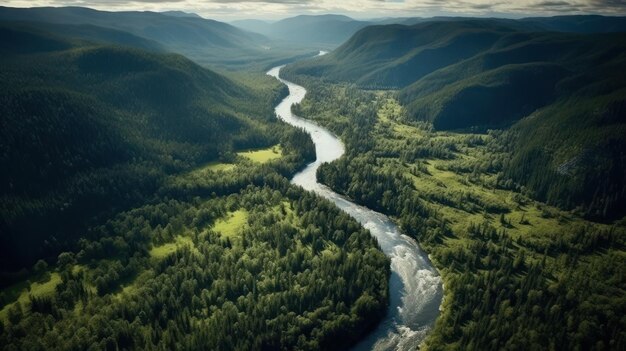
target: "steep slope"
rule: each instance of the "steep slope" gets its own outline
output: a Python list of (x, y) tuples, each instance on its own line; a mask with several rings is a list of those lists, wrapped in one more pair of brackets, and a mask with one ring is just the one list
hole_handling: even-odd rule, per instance
[[(36, 33), (42, 37), (53, 35), (73, 40), (78, 40), (138, 48), (145, 50), (157, 52), (166, 50), (164, 46), (156, 42), (124, 31), (85, 24), (78, 25), (45, 23), (41, 22), (22, 22), (0, 21), (0, 27), (4, 28), (2, 33), (6, 35), (10, 33), (4, 40), (7, 41), (16, 40), (17, 37), (26, 33)], [(33, 43), (30, 41), (24, 41), (27, 43)], [(18, 33), (19, 30), (22, 34)]]
[(488, 21), (474, 20), (450, 23), (440, 22), (432, 22), (409, 26), (398, 25), (372, 26), (362, 29), (346, 42), (330, 54), (310, 61), (297, 64), (289, 68), (289, 73), (318, 76), (332, 77), (333, 80), (354, 82), (364, 87), (403, 87), (436, 70), (473, 56), (491, 47), (500, 38), (513, 30)]
[[(226, 76), (204, 69), (180, 55), (154, 53), (132, 48), (87, 43), (50, 34), (6, 27), (0, 27), (0, 202), (0, 343), (2, 350), (59, 349), (188, 349), (204, 350), (306, 349), (347, 350), (383, 318), (388, 298), (389, 262), (370, 233), (331, 203), (290, 184), (286, 176), (315, 158), (314, 147), (308, 135), (279, 122), (273, 112), (274, 103), (286, 93), (283, 84), (261, 72)], [(241, 156), (268, 153), (277, 159)], [(264, 148), (252, 153), (240, 149)], [(48, 327), (31, 328), (43, 321)]]
[(536, 112), (518, 123), (504, 136), (513, 156), (506, 168), (506, 175), (531, 188), (535, 195), (542, 200), (566, 209), (575, 209), (586, 217), (598, 220), (617, 219), (626, 214), (626, 117), (626, 89), (623, 88), (601, 96), (573, 97), (560, 101)]
[(496, 125), (516, 120), (560, 98), (568, 97), (591, 84), (596, 84), (602, 81), (609, 86), (620, 85), (612, 70), (607, 68), (606, 64), (614, 64), (613, 60), (620, 60), (626, 52), (626, 38), (622, 35), (585, 36), (564, 34), (515, 33), (503, 37), (493, 48), (472, 58), (431, 73), (402, 90), (399, 96), (406, 105), (411, 115), (418, 119), (430, 121), (439, 129), (464, 128), (477, 125)]
[(268, 45), (268, 39), (258, 34), (243, 31), (225, 23), (196, 17), (174, 16), (160, 13), (148, 12), (109, 12), (77, 7), (47, 8), (14, 8), (0, 7), (0, 20), (7, 21), (23, 21), (71, 25), (90, 25), (123, 31), (160, 44), (169, 51), (180, 52), (196, 60), (204, 62), (232, 60), (242, 57), (266, 55), (264, 47)]
[(167, 174), (184, 170), (229, 154), (231, 150), (272, 145), (277, 142), (276, 134), (267, 129), (274, 121), (271, 105), (278, 91), (277, 83), (265, 83), (254, 89), (200, 67), (182, 56), (151, 53), (137, 49), (91, 45), (17, 28), (0, 27), (0, 37), (13, 39), (1, 41), (0, 112), (2, 127), (0, 131), (0, 167), (4, 170), (0, 176), (2, 221), (0, 225), (2, 270), (15, 268), (67, 246), (85, 226), (99, 216), (113, 213), (148, 197)]
[(624, 179), (624, 129), (626, 118), (622, 107), (626, 99), (626, 33), (585, 34), (527, 30), (557, 23), (570, 23), (573, 31), (600, 31), (597, 24), (605, 20), (609, 30), (618, 30), (619, 18), (592, 17), (594, 24), (585, 27), (580, 18), (556, 18), (537, 20), (530, 27), (526, 20), (449, 20), (406, 26), (396, 25), (368, 27), (358, 32), (346, 43), (329, 55), (293, 65), (284, 71), (294, 79), (305, 76), (316, 76), (331, 82), (349, 82), (365, 88), (400, 88), (398, 98), (406, 107), (409, 119), (431, 123), (438, 130), (481, 130), (514, 126), (502, 138), (502, 144), (510, 150), (511, 160), (506, 167), (506, 175), (525, 187), (538, 198), (566, 209), (577, 209), (586, 216), (598, 219), (613, 219), (626, 215), (626, 189)]

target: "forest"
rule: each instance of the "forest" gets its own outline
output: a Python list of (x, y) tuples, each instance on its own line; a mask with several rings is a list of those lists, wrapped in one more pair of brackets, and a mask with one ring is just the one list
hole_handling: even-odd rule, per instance
[(279, 121), (273, 108), (289, 93), (285, 85), (265, 73), (269, 68), (287, 63), (280, 76), (305, 87), (309, 93), (292, 111), (329, 129), (345, 143), (345, 155), (318, 168), (318, 180), (349, 200), (389, 216), (428, 264), (444, 297), (431, 325), (405, 329), (425, 339), (409, 348), (427, 350), (626, 350), (626, 120), (626, 17), (578, 16), (523, 18), (406, 17), (357, 20), (344, 15), (297, 16), (273, 22), (242, 20), (229, 24), (178, 11), (104, 11), (78, 7), (0, 8), (0, 350), (347, 350), (378, 328), (405, 333), (393, 317), (398, 285), (397, 256), (386, 256), (365, 222), (361, 224), (327, 200), (290, 183), (291, 178), (317, 157), (310, 134)]
[(0, 36), (19, 39), (2, 41), (0, 157), (2, 184), (1, 212), (2, 266), (0, 300), (0, 344), (3, 350), (156, 350), (193, 349), (342, 350), (356, 343), (383, 318), (388, 302), (389, 262), (367, 230), (329, 203), (290, 184), (287, 178), (315, 158), (314, 144), (305, 132), (280, 123), (271, 109), (287, 93), (281, 83), (256, 71), (226, 75), (203, 68), (180, 55), (150, 52), (136, 48), (83, 41), (18, 26), (2, 25)]
[(508, 132), (500, 130), (491, 130), (484, 134), (435, 131), (430, 123), (413, 121), (392, 92), (361, 90), (351, 85), (329, 84), (310, 77), (291, 76), (310, 91), (304, 101), (294, 108), (299, 115), (315, 120), (340, 135), (346, 143), (347, 154), (337, 161), (321, 166), (317, 174), (321, 181), (357, 202), (391, 215), (430, 255), (445, 281), (445, 296), (442, 313), (423, 345), (428, 350), (566, 349), (570, 350), (621, 349), (626, 345), (626, 336), (623, 316), (626, 311), (626, 279), (624, 275), (626, 224), (623, 220), (607, 224), (590, 221), (577, 211), (565, 211), (536, 200), (533, 193), (506, 175), (507, 163), (511, 162)]
[[(530, 20), (520, 20), (456, 18), (427, 21), (408, 26), (402, 25), (369, 26), (361, 30), (330, 54), (319, 58), (301, 61), (289, 66), (285, 73), (289, 76), (304, 76), (318, 78), (330, 83), (353, 84), (364, 89), (397, 90), (396, 98), (405, 108), (407, 118), (413, 121), (428, 122), (438, 131), (485, 132), (489, 129), (506, 129), (509, 135), (506, 144), (513, 161), (504, 165), (507, 176), (534, 193), (537, 199), (567, 210), (576, 210), (589, 219), (610, 221), (622, 218), (626, 213), (626, 156), (624, 152), (626, 83), (626, 37), (622, 29), (612, 29), (611, 20), (621, 21), (621, 18), (568, 17), (544, 19), (553, 26), (548, 30), (539, 28)], [(565, 24), (558, 21), (571, 22), (569, 29), (553, 30)], [(594, 20), (603, 22), (606, 26), (590, 26)]]

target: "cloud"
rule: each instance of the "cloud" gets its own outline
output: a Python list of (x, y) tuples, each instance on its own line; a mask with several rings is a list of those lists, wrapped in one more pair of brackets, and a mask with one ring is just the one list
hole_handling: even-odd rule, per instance
[(537, 6), (542, 7), (548, 7), (546, 8), (556, 7), (571, 6), (573, 5), (569, 3), (564, 1), (544, 1), (539, 3), (538, 2)]
[(128, 1), (120, 0), (4, 0), (2, 5), (23, 7), (40, 6), (84, 6), (104, 10), (148, 10), (152, 11), (179, 10), (197, 13), (205, 17), (226, 20), (240, 18), (281, 18), (297, 14), (342, 13), (360, 18), (398, 16), (398, 17), (419, 16), (423, 17), (441, 15), (494, 16), (521, 17), (526, 16), (549, 15), (564, 13), (591, 13), (615, 15), (626, 15), (626, 0), (518, 0), (514, 1), (472, 0), (301, 0), (135, 0)]

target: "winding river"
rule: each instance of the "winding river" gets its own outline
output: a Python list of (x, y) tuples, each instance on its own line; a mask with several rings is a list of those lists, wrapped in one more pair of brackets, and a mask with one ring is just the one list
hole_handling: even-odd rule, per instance
[(316, 171), (322, 163), (330, 162), (339, 158), (344, 154), (344, 146), (340, 140), (328, 130), (308, 120), (302, 119), (291, 112), (291, 106), (302, 101), (306, 93), (305, 88), (280, 78), (280, 71), (283, 66), (278, 66), (266, 72), (288, 86), (289, 94), (275, 109), (277, 116), (288, 124), (302, 128), (310, 134), (315, 145), (317, 160), (295, 175), (291, 182), (334, 202), (338, 207), (356, 219), (376, 237), (383, 251), (391, 260), (390, 295), (389, 308), (386, 316), (376, 329), (354, 347), (354, 350), (407, 350), (416, 348), (432, 327), (439, 312), (443, 294), (441, 278), (430, 262), (427, 256), (413, 239), (401, 233), (399, 229), (387, 216), (356, 204), (336, 193), (326, 186), (317, 182)]

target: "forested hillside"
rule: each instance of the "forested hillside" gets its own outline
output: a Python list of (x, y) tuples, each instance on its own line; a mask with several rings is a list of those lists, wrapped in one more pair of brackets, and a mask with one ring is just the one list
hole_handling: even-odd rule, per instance
[(288, 59), (315, 51), (309, 46), (283, 45), (262, 35), (237, 28), (226, 23), (194, 16), (174, 16), (162, 13), (146, 11), (111, 12), (79, 7), (56, 7), (12, 8), (0, 6), (0, 21), (9, 22), (13, 25), (22, 25), (33, 26), (51, 33), (56, 33), (63, 36), (107, 43), (121, 44), (180, 53), (200, 64), (229, 68), (254, 67), (260, 66), (264, 68), (276, 61)]
[[(330, 82), (349, 82), (363, 88), (398, 88), (397, 98), (406, 108), (409, 119), (431, 123), (436, 130), (466, 130), (484, 131), (490, 128), (506, 128), (516, 124), (500, 141), (510, 149), (511, 161), (505, 165), (507, 175), (539, 199), (566, 209), (576, 209), (589, 218), (616, 219), (626, 214), (624, 135), (626, 121), (622, 106), (626, 100), (626, 35), (622, 33), (604, 34), (579, 34), (531, 31), (540, 27), (528, 25), (532, 20), (456, 20), (420, 23), (412, 26), (393, 25), (368, 27), (360, 31), (342, 46), (329, 55), (293, 65), (285, 71), (288, 76), (315, 76)], [(541, 23), (579, 23), (554, 17)], [(608, 26), (618, 23), (617, 19), (606, 18)], [(593, 17), (593, 21), (596, 27), (600, 19)]]
[(0, 7), (0, 19), (7, 21), (15, 21), (73, 25), (90, 25), (119, 30), (162, 43), (171, 48), (181, 48), (187, 45), (197, 45), (225, 49), (231, 48), (252, 49), (264, 44), (255, 42), (264, 38), (252, 33), (242, 31), (225, 23), (196, 17), (178, 17), (165, 14), (144, 11), (118, 12), (110, 12), (78, 7), (60, 7), (18, 8)]
[(236, 149), (270, 146), (279, 141), (271, 107), (282, 89), (269, 80), (256, 90), (200, 67), (179, 55), (152, 54), (134, 49), (76, 44), (63, 38), (2, 26), (0, 36), (14, 38), (1, 43), (2, 63), (0, 94), (2, 119), (1, 141), (3, 153), (0, 159), (2, 166), (2, 269), (19, 268), (45, 253), (53, 253), (68, 245), (92, 218), (104, 212), (109, 213), (130, 205), (154, 192), (163, 176), (227, 156)]
[[(506, 173), (510, 152), (501, 142), (507, 132), (495, 131), (485, 134), (434, 131), (431, 124), (412, 121), (406, 110), (390, 92), (372, 92), (345, 85), (332, 85), (316, 79), (299, 77), (310, 93), (296, 109), (298, 115), (313, 119), (339, 134), (346, 143), (346, 155), (335, 162), (321, 166), (317, 175), (322, 182), (359, 203), (393, 216), (405, 232), (418, 240), (442, 275), (446, 287), (442, 311), (434, 328), (420, 348), (430, 350), (522, 350), (539, 349), (622, 350), (626, 344), (625, 322), (622, 317), (626, 307), (623, 297), (626, 290), (626, 279), (623, 274), (626, 225), (623, 219), (611, 224), (594, 223), (575, 213), (563, 211), (536, 200), (512, 186)], [(559, 125), (538, 133), (552, 133)], [(601, 130), (610, 139), (613, 135), (609, 130)], [(555, 134), (554, 145), (563, 134)], [(616, 145), (614, 150), (624, 150), (622, 146)]]
[(242, 72), (227, 77), (204, 68), (179, 55), (150, 52), (127, 46), (109, 46), (45, 31), (45, 27), (6, 23), (0, 25), (0, 63), (0, 151), (1, 182), (0, 214), (0, 344), (3, 350), (229, 349), (342, 350), (354, 344), (385, 315), (388, 297), (389, 263), (368, 231), (329, 203), (289, 184), (287, 178), (315, 158), (313, 143), (307, 134), (277, 121), (272, 108), (286, 93), (284, 85), (262, 73)]

